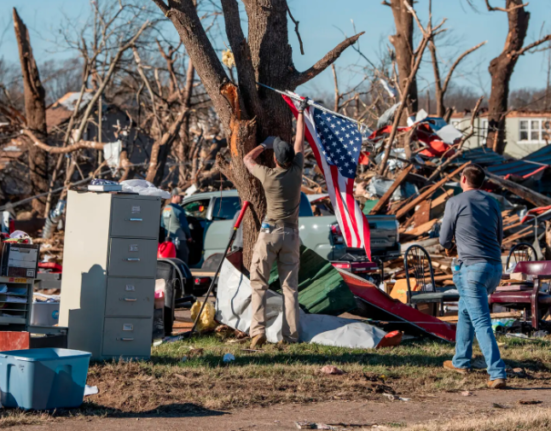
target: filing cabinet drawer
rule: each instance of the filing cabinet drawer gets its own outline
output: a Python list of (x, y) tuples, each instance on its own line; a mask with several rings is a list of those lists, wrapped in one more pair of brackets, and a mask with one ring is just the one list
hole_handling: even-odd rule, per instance
[(150, 318), (152, 316), (154, 305), (155, 279), (112, 278), (107, 279), (107, 290), (105, 316), (122, 317), (129, 316)]
[(110, 250), (108, 274), (110, 276), (141, 277), (155, 278), (157, 261), (157, 252), (158, 240), (112, 238)]
[(141, 200), (118, 197), (113, 197), (111, 219), (111, 223), (110, 236), (158, 238), (160, 222), (160, 200)]
[(106, 318), (104, 325), (103, 352), (103, 356), (122, 357), (139, 357), (150, 356), (151, 343), (152, 337), (152, 319), (114, 318)]

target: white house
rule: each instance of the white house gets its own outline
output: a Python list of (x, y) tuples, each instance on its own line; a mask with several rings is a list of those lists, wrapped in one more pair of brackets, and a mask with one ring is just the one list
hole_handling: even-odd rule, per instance
[[(505, 151), (506, 155), (519, 159), (524, 157), (550, 144), (551, 142), (551, 112), (540, 112), (512, 111), (507, 114), (506, 121), (506, 144)], [(487, 113), (482, 113), (475, 121), (475, 135), (465, 143), (467, 148), (474, 148), (486, 145), (486, 140), (488, 125)], [(470, 124), (470, 115), (460, 114), (454, 114), (450, 120), (451, 124), (461, 131), (468, 132)]]

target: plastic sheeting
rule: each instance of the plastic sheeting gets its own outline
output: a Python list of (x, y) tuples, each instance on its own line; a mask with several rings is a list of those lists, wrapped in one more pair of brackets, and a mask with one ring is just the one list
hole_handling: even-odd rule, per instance
[[(365, 323), (332, 316), (306, 313), (300, 310), (300, 329), (299, 341), (339, 347), (356, 348), (375, 348), (386, 334), (383, 330)], [(250, 304), (252, 291), (249, 279), (244, 275), (229, 261), (225, 260), (220, 273), (216, 305), (216, 320), (235, 329), (248, 333), (250, 328), (251, 318), (251, 309)], [(267, 295), (266, 318), (266, 335), (269, 342), (276, 343), (282, 339), (283, 305), (283, 297), (275, 292), (268, 290)]]
[(132, 193), (136, 193), (143, 196), (151, 196), (160, 197), (163, 199), (169, 199), (171, 196), (169, 192), (159, 189), (149, 182), (145, 180), (127, 180), (120, 183), (122, 187), (122, 192)]

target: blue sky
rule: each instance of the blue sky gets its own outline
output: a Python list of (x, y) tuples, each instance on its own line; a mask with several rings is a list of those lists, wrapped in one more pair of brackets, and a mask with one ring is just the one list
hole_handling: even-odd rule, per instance
[[(379, 53), (388, 43), (388, 37), (393, 31), (393, 20), (390, 8), (383, 6), (380, 0), (288, 0), (296, 20), (300, 20), (300, 29), (306, 54), (300, 55), (297, 38), (291, 26), (289, 38), (293, 47), (295, 64), (299, 70), (306, 69), (343, 39), (343, 32), (350, 36), (353, 32), (352, 19), (357, 30), (367, 32), (360, 40), (361, 49), (372, 61), (376, 61)], [(504, 44), (507, 30), (506, 14), (502, 12), (487, 12), (483, 0), (474, 0), (478, 5), (478, 13), (472, 10), (465, 0), (433, 0), (433, 14), (435, 22), (447, 17), (446, 27), (450, 30), (445, 44), (440, 50), (442, 57), (450, 61), (461, 52), (483, 41), (488, 41), (487, 45), (467, 59), (456, 75), (455, 83), (488, 91), (490, 82), (487, 68), (490, 60), (500, 52)], [(49, 59), (66, 59), (70, 54), (59, 49), (53, 41), (56, 33), (66, 16), (76, 21), (83, 21), (89, 10), (89, 0), (1, 0), (0, 5), (0, 56), (9, 61), (18, 61), (18, 56), (11, 21), (11, 9), (15, 6), (30, 30), (34, 53), (39, 62)], [(547, 53), (527, 54), (519, 60), (511, 84), (512, 89), (527, 87), (540, 88), (546, 86), (547, 72)], [(551, 18), (551, 0), (531, 0), (528, 9), (531, 13), (530, 27), (526, 43), (539, 39), (542, 31), (551, 32), (551, 21), (546, 23), (544, 18)], [(350, 48), (337, 62), (342, 89), (360, 79), (358, 73), (350, 70), (352, 65), (365, 63)], [(326, 71), (306, 86), (305, 91), (333, 92), (331, 71)], [(420, 88), (432, 85), (432, 74), (430, 64), (425, 63), (422, 70)], [(416, 8), (422, 21), (427, 17), (428, 0), (419, 0)], [(165, 26), (170, 38), (176, 38), (177, 34), (171, 26)], [(492, 0), (493, 6), (503, 6), (504, 0)]]

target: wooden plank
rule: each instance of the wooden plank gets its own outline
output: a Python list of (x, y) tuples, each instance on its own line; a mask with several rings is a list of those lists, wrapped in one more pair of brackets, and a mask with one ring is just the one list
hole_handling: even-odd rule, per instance
[(374, 215), (379, 213), (387, 204), (393, 194), (397, 189), (405, 180), (407, 176), (413, 168), (413, 164), (412, 164), (402, 170), (402, 171), (391, 186), (385, 193), (373, 208), (370, 213)]
[(431, 211), (431, 200), (426, 200), (420, 204), (420, 208), (416, 211), (415, 210), (414, 219), (414, 223), (416, 227), (422, 225), (431, 221), (430, 213)]
[(434, 209), (445, 203), (449, 198), (453, 196), (454, 192), (453, 190), (447, 190), (446, 192), (437, 198), (431, 201), (431, 209)]
[(551, 205), (551, 199), (526, 187), (508, 180), (499, 177), (486, 171), (486, 175), (492, 182), (516, 195), (538, 207), (542, 207)]
[(469, 161), (458, 168), (450, 174), (443, 177), (440, 181), (436, 183), (421, 194), (415, 199), (403, 207), (398, 211), (396, 215), (397, 219), (399, 219), (406, 215), (409, 211), (413, 209), (420, 203), (424, 201), (434, 194), (439, 188), (453, 177), (462, 171), (466, 167), (472, 163)]
[(534, 233), (534, 228), (533, 226), (529, 226), (515, 234), (504, 239), (502, 244), (505, 245), (509, 244), (519, 239), (524, 238)]
[(437, 222), (438, 220), (435, 219), (421, 225), (408, 231), (400, 232), (403, 233), (405, 237), (406, 236), (411, 237), (416, 237), (421, 235), (430, 231)]

